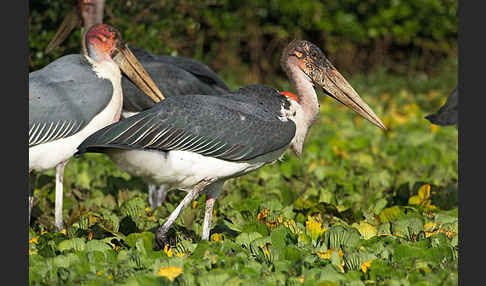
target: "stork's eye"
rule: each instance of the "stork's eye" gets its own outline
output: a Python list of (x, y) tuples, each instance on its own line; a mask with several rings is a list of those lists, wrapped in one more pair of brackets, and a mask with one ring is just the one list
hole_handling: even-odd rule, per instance
[(298, 59), (299, 57), (299, 59), (303, 57), (303, 53), (296, 50), (295, 52), (294, 50), (294, 54)]

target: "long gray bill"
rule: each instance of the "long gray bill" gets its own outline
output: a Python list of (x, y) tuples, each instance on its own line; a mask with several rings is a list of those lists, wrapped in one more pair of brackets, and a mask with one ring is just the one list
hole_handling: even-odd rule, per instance
[(385, 126), (375, 113), (373, 111), (364, 101), (347, 81), (333, 66), (325, 75), (326, 80), (324, 80), (321, 86), (330, 96), (334, 98), (366, 119), (375, 125), (382, 129), (387, 130)]

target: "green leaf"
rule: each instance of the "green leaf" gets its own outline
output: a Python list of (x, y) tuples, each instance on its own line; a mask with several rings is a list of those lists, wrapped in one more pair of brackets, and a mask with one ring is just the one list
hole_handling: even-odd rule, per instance
[(392, 206), (381, 211), (378, 216), (382, 224), (383, 223), (390, 222), (395, 220), (399, 218), (399, 217), (403, 215), (403, 213), (401, 210), (398, 206)]
[(59, 243), (57, 247), (58, 250), (61, 251), (71, 250), (71, 249), (75, 251), (81, 251), (85, 250), (86, 246), (86, 244), (83, 239), (79, 238), (73, 238), (71, 239), (65, 240)]

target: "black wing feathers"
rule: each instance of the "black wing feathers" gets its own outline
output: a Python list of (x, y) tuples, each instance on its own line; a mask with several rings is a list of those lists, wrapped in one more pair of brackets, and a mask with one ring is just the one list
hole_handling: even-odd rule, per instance
[[(106, 127), (90, 136), (78, 147), (79, 153), (90, 152), (102, 152), (106, 149), (114, 148), (123, 149), (151, 149), (163, 151), (174, 150), (192, 151), (204, 155), (229, 160), (247, 160), (284, 147), (290, 143), (295, 133), (295, 124), (291, 121), (280, 121), (278, 113), (262, 110), (257, 103), (257, 97), (248, 97), (244, 100), (234, 100), (232, 95), (217, 96), (203, 95), (188, 95), (183, 97), (173, 98), (168, 98), (145, 111)], [(274, 104), (280, 105), (282, 98), (274, 98)]]

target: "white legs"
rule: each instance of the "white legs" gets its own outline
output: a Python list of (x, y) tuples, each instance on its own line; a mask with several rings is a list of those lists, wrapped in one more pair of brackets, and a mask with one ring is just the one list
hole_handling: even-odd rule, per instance
[(32, 170), (29, 174), (29, 194), (28, 198), (29, 210), (29, 225), (30, 227), (31, 212), (33, 204), (33, 198), (35, 186), (36, 177), (36, 173), (33, 171)]
[(158, 228), (156, 232), (156, 241), (158, 245), (162, 248), (166, 241), (166, 235), (168, 230), (180, 214), (193, 200), (197, 198), (199, 194), (212, 180), (204, 180), (199, 183), (189, 192), (187, 194), (184, 198), (170, 215), (163, 225)]
[(205, 214), (204, 219), (201, 239), (204, 240), (209, 240), (210, 236), (211, 220), (212, 217), (214, 204), (216, 199), (219, 195), (222, 189), (224, 182), (225, 181), (219, 181), (221, 182), (216, 182), (208, 187), (206, 193), (206, 199)]
[(56, 231), (61, 231), (64, 227), (62, 218), (63, 196), (63, 182), (64, 168), (67, 161), (66, 161), (59, 163), (56, 167), (56, 179), (55, 202), (55, 227)]
[(211, 222), (212, 214), (215, 200), (217, 199), (213, 198), (207, 198), (206, 201), (205, 215), (204, 218), (202, 234), (202, 240), (209, 240)]
[(149, 201), (150, 207), (152, 210), (160, 206), (161, 206), (167, 195), (168, 190), (167, 186), (163, 185), (160, 185), (158, 189), (156, 185), (150, 184), (148, 185), (149, 189)]

